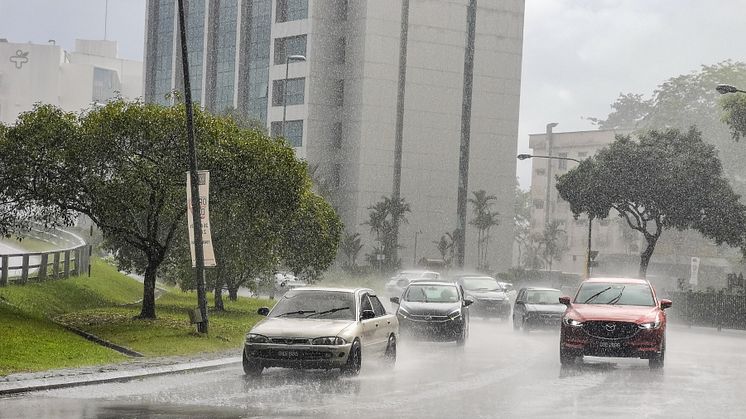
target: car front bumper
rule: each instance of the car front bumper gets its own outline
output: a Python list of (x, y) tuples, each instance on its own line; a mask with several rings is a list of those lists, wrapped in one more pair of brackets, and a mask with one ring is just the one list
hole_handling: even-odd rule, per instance
[(473, 304), (469, 307), (470, 313), (477, 316), (494, 317), (508, 317), (510, 314), (512, 309), (509, 300), (497, 300), (475, 299)]
[(431, 321), (423, 320), (415, 320), (398, 316), (400, 332), (401, 336), (423, 340), (436, 341), (452, 341), (457, 339), (463, 335), (465, 324), (463, 318), (456, 320), (446, 319), (448, 320), (435, 320)]
[(525, 323), (528, 327), (533, 328), (550, 328), (557, 329), (561, 325), (562, 313), (551, 313), (529, 312), (525, 317)]
[(618, 339), (604, 339), (591, 336), (584, 332), (581, 327), (562, 325), (561, 330), (560, 347), (571, 354), (604, 357), (623, 357), (650, 358), (662, 352), (665, 338), (665, 327), (648, 330), (641, 330), (631, 337)]
[(265, 367), (277, 367), (311, 369), (323, 369), (340, 368), (346, 364), (352, 344), (348, 343), (344, 345), (296, 345), (245, 343), (244, 349), (247, 360)]

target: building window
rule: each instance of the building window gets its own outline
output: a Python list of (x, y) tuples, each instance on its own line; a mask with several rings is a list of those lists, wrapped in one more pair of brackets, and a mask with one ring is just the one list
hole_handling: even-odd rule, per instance
[[(567, 168), (567, 160), (558, 160), (558, 166), (559, 170), (566, 170)], [(558, 153), (558, 157), (563, 158), (567, 158), (568, 154), (566, 153)]]
[(266, 124), (267, 116), (269, 69), (271, 62), (270, 48), (272, 40), (271, 33), (272, 0), (254, 0), (242, 2), (241, 20), (242, 24), (241, 47), (241, 65), (239, 65), (240, 77), (238, 100), (239, 109), (250, 116), (259, 120)]
[[(302, 147), (303, 127), (303, 120), (293, 120), (285, 122), (285, 131), (284, 136), (290, 146), (295, 147)], [(282, 137), (282, 121), (271, 122), (271, 135), (274, 137)]]
[(540, 199), (535, 199), (533, 202), (535, 208), (538, 209), (543, 209), (544, 207), (544, 201)]
[(308, 0), (277, 0), (276, 22), (278, 23), (291, 21), (305, 19), (308, 17)]
[(343, 131), (341, 122), (336, 122), (338, 123), (334, 123), (332, 133), (332, 143), (335, 149), (342, 149), (342, 144), (343, 138), (342, 131)]
[(535, 173), (539, 176), (545, 176), (546, 174), (546, 169), (542, 168), (538, 168), (540, 169), (536, 169)]
[(119, 78), (116, 72), (112, 70), (95, 67), (94, 66), (93, 73), (92, 101), (99, 102), (106, 102), (116, 96), (116, 92), (121, 91), (121, 85), (119, 81)]
[(238, 11), (238, 0), (222, 0), (218, 3), (217, 20), (217, 32), (215, 35), (214, 55), (215, 53), (215, 90), (212, 107), (217, 113), (222, 113), (233, 107), (234, 101), (235, 67), (236, 43), (237, 39), (236, 34), (236, 30)]
[(284, 87), (285, 85), (285, 80), (277, 80), (273, 81), (273, 91), (272, 106), (283, 106), (284, 104), (291, 105), (298, 105), (304, 103), (305, 78), (287, 79), (287, 98), (284, 97), (285, 91)]
[(306, 35), (289, 37), (275, 39), (274, 62), (276, 64), (286, 64), (286, 57), (294, 55), (306, 55), (306, 51), (307, 39)]

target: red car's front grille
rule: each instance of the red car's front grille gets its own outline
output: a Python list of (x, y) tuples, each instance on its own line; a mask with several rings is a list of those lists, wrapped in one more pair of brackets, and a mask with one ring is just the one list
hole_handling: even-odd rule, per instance
[(638, 334), (639, 328), (636, 323), (613, 321), (588, 321), (583, 324), (583, 330), (591, 337), (603, 339), (628, 339)]

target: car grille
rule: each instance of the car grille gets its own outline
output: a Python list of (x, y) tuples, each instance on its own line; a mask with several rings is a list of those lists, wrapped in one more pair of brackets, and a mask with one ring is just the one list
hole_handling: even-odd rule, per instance
[(560, 321), (562, 316), (562, 313), (529, 313), (529, 317), (533, 319), (551, 321)]
[(310, 339), (306, 338), (270, 338), (271, 343), (275, 344), (296, 345), (305, 345), (310, 344)]
[(588, 321), (583, 324), (583, 328), (587, 334), (593, 337), (603, 339), (627, 339), (633, 337), (639, 330), (637, 323), (610, 321)]
[(446, 321), (449, 320), (448, 316), (430, 315), (411, 315), (408, 317), (412, 320), (417, 321), (440, 322)]

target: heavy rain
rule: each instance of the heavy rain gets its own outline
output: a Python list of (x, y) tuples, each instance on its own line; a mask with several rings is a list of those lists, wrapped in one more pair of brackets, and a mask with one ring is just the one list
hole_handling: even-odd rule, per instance
[(40, 418), (457, 417), (744, 417), (741, 383), (746, 382), (746, 171), (746, 54), (737, 41), (746, 37), (745, 0), (697, 1), (435, 0), (0, 0), (0, 418)]

